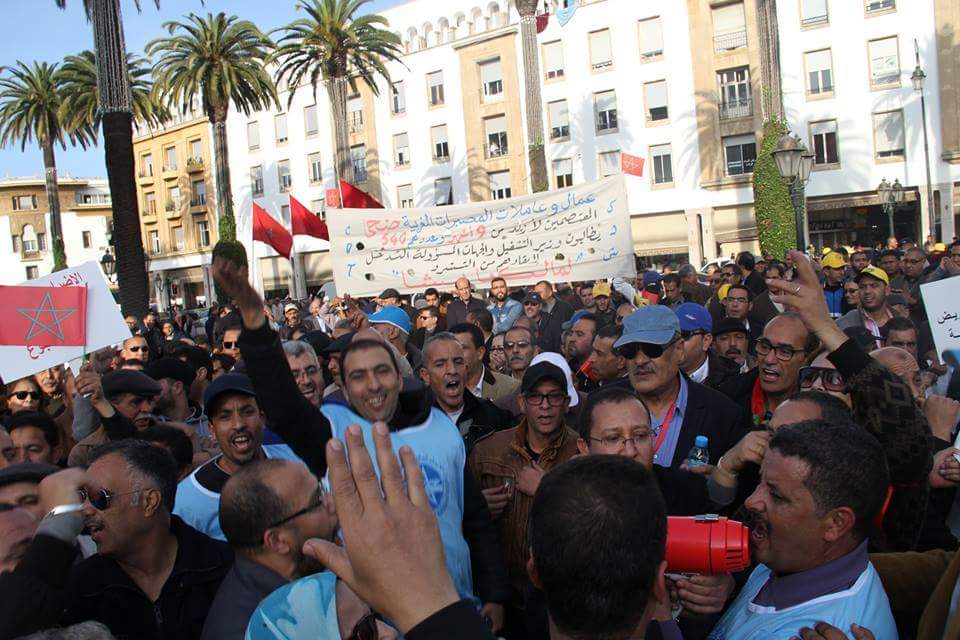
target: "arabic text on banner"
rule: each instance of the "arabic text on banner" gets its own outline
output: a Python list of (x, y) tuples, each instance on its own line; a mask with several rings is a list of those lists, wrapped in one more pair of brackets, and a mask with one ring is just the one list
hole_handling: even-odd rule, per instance
[(510, 285), (533, 284), (540, 280), (561, 281), (588, 281), (619, 276), (632, 278), (636, 275), (631, 228), (623, 176), (616, 176), (576, 187), (498, 201), (418, 209), (344, 209), (327, 218), (337, 289), (358, 296), (376, 296), (389, 287), (404, 292), (420, 292), (429, 287), (452, 288), (459, 277), (466, 277), (476, 286), (485, 288), (494, 277), (504, 277)]
[(960, 277), (953, 277), (920, 285), (922, 300), (926, 310), (929, 323), (937, 354), (941, 359), (945, 351), (956, 349), (960, 349), (960, 286)]

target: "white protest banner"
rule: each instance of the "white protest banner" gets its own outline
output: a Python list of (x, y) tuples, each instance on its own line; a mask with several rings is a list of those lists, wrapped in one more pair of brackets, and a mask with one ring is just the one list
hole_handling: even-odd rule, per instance
[[(112, 295), (98, 263), (91, 261), (37, 279), (18, 283), (22, 286), (50, 286), (57, 287), (86, 285), (86, 346), (0, 346), (0, 376), (6, 383), (74, 360), (97, 349), (120, 342), (131, 335)], [(6, 308), (3, 313), (17, 313), (16, 309)], [(0, 312), (0, 322), (4, 321)]]
[(533, 284), (540, 280), (561, 281), (587, 281), (618, 276), (632, 278), (636, 276), (630, 220), (623, 176), (616, 176), (556, 192), (545, 192), (498, 201), (415, 209), (346, 209), (332, 212), (327, 221), (337, 290), (356, 296), (376, 296), (389, 287), (402, 292), (420, 292), (429, 287), (452, 288), (459, 277), (467, 277), (475, 286), (486, 287), (494, 277), (504, 277), (510, 285)]
[(954, 277), (920, 285), (922, 301), (925, 307), (937, 354), (941, 359), (944, 352), (949, 350), (960, 349), (960, 277)]

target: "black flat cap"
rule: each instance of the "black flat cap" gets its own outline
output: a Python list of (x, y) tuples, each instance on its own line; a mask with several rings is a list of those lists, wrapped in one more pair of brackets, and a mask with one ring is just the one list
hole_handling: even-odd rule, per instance
[(145, 373), (151, 378), (158, 381), (165, 378), (169, 378), (181, 382), (183, 386), (189, 388), (196, 377), (196, 372), (190, 365), (176, 358), (164, 357), (148, 363), (145, 369)]
[(108, 397), (112, 397), (120, 393), (131, 393), (141, 396), (155, 396), (160, 394), (162, 390), (161, 385), (148, 375), (139, 371), (122, 369), (105, 374), (102, 378), (103, 393)]
[(205, 412), (209, 417), (212, 405), (217, 398), (226, 394), (237, 394), (256, 397), (256, 393), (253, 387), (252, 382), (246, 374), (232, 372), (220, 376), (209, 385), (204, 393), (203, 401)]
[(313, 347), (315, 354), (321, 354), (331, 344), (332, 340), (325, 332), (319, 330), (315, 330), (305, 333), (300, 339), (300, 340), (309, 344)]
[(54, 465), (28, 462), (12, 465), (0, 470), (0, 487), (19, 482), (34, 482), (38, 483), (44, 478), (61, 470), (60, 468)]
[(343, 351), (352, 341), (355, 334), (354, 332), (350, 332), (335, 339), (326, 347), (322, 351), (324, 354), (339, 353)]
[(741, 321), (731, 318), (723, 318), (713, 326), (712, 335), (716, 337), (727, 333), (738, 332), (744, 333), (749, 335), (744, 325)]

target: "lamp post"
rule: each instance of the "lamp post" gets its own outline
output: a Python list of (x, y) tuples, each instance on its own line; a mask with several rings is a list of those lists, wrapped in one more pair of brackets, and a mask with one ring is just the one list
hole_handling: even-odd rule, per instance
[(897, 178), (892, 185), (884, 178), (877, 188), (878, 195), (885, 214), (888, 220), (888, 238), (895, 237), (894, 218), (894, 214), (897, 209), (904, 198), (904, 191), (900, 182)]
[(792, 204), (794, 209), (797, 244), (800, 251), (805, 251), (809, 241), (808, 227), (805, 215), (805, 187), (808, 181), (814, 162), (814, 156), (797, 136), (788, 133), (781, 137), (772, 153), (780, 174), (789, 184)]
[(929, 148), (924, 88), (926, 75), (919, 64), (919, 54), (917, 50), (917, 64), (911, 76), (913, 87), (920, 94), (922, 127), (923, 135), (926, 178), (927, 210), (929, 222), (929, 232), (935, 243), (937, 239), (936, 218), (931, 177), (931, 170), (929, 156)]
[(108, 251), (101, 257), (100, 263), (103, 271), (109, 282), (113, 282), (113, 277), (116, 272), (116, 261), (113, 255)]

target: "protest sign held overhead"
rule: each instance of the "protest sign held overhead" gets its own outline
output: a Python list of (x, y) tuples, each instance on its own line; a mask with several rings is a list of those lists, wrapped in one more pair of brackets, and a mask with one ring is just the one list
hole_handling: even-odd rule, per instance
[(0, 296), (9, 311), (0, 323), (0, 345), (45, 347), (56, 346), (81, 346), (85, 344), (86, 286), (45, 287), (33, 286), (0, 286)]
[(388, 287), (405, 292), (420, 291), (427, 287), (452, 287), (458, 277), (465, 277), (482, 287), (498, 276), (508, 279), (512, 285), (533, 284), (540, 280), (579, 281), (618, 276), (634, 278), (635, 271), (630, 220), (622, 175), (572, 188), (497, 201), (423, 209), (346, 210), (328, 220), (337, 289), (359, 296), (376, 295)]

